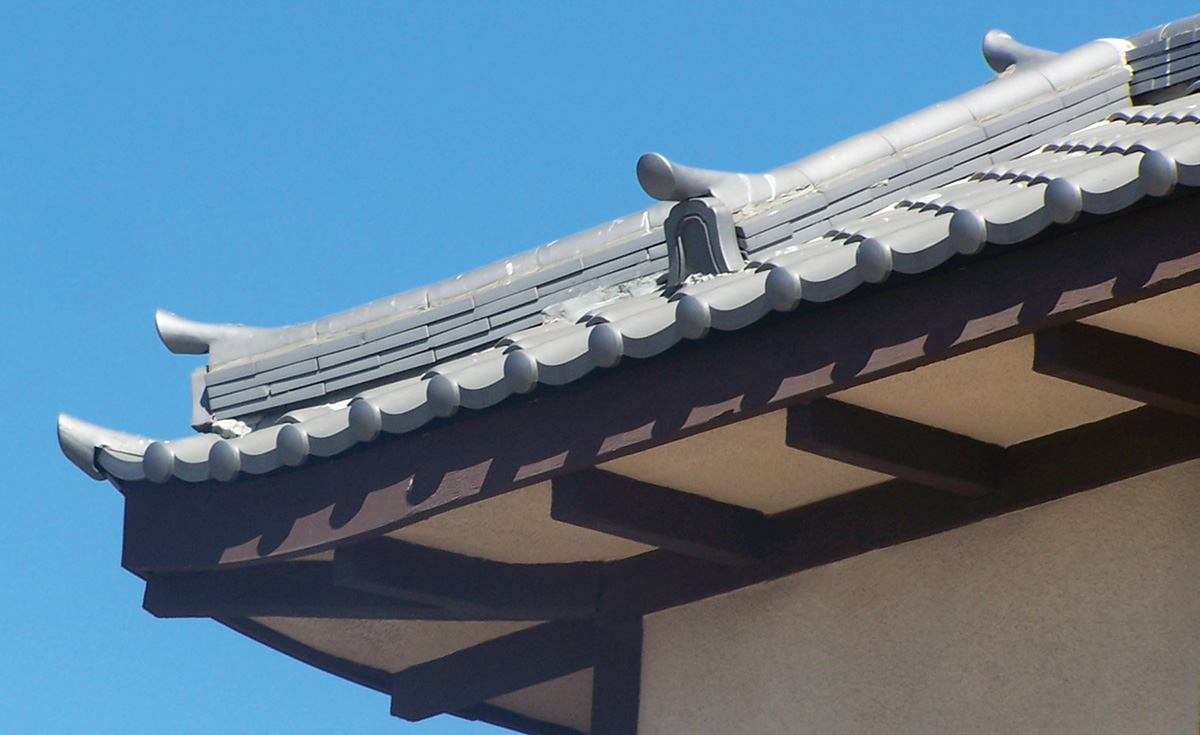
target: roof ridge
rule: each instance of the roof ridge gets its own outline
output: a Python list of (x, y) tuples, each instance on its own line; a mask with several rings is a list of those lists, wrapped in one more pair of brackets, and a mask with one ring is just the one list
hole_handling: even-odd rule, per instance
[[(174, 320), (170, 346), (209, 351), (209, 366), (192, 397), (198, 429), (214, 420), (237, 419), (256, 424), (292, 407), (345, 398), (370, 385), (420, 373), (441, 362), (492, 345), (511, 334), (578, 309), (562, 307), (590, 292), (665, 273), (679, 244), (663, 229), (669, 213), (682, 205), (662, 204), (450, 279), (302, 324), (266, 330)], [(682, 167), (655, 153), (638, 160), (638, 179), (651, 196), (688, 201), (710, 195), (733, 221), (721, 226), (721, 269), (740, 266), (739, 250), (755, 255), (797, 235), (816, 235), (894, 202), (912, 190), (953, 180), (983, 163), (1010, 159), (1085, 121), (1097, 120), (1127, 100), (1130, 71), (1123, 63), (1124, 42), (1097, 41), (1056, 56), (1004, 41), (1013, 64), (985, 85), (762, 174), (739, 174)], [(984, 49), (999, 45), (993, 32)]]
[[(1054, 223), (1069, 223), (1080, 215), (1117, 212), (1144, 196), (1162, 196), (1178, 185), (1199, 186), (1197, 137), (1178, 125), (1199, 120), (1193, 107), (1175, 99), (1200, 76), (1200, 15), (1122, 40), (1099, 40), (1059, 55), (1023, 46), (998, 31), (987, 34), (983, 47), (990, 64), (1005, 69), (984, 85), (761, 175), (692, 170), (652, 153), (639, 161), (639, 179), (649, 194), (683, 202), (658, 205), (447, 280), (302, 324), (272, 329), (200, 324), (161, 311), (155, 316), (161, 338), (175, 352), (209, 352), (209, 365), (193, 374), (194, 427), (216, 432), (227, 424), (260, 430), (223, 439), (211, 434), (165, 444), (81, 424), (59, 423), (64, 453), (90, 474), (128, 480), (177, 478), (195, 481), (264, 472), (314, 456), (331, 456), (383, 432), (401, 433), (462, 408), (483, 408), (544, 383), (559, 386), (623, 358), (655, 356), (683, 338), (700, 339), (711, 330), (739, 329), (769, 312), (837, 298), (863, 283), (885, 280), (891, 272), (923, 273), (957, 253), (973, 254), (988, 244), (1019, 243)], [(663, 229), (670, 216), (700, 200), (724, 207), (729, 248), (740, 255), (719, 269), (735, 271), (707, 279), (682, 278), (662, 286), (672, 245)], [(1154, 87), (1140, 102), (1164, 102), (1131, 107), (1130, 93), (1138, 84)]]
[[(650, 196), (670, 202), (713, 193), (735, 212), (770, 203), (783, 196), (807, 190), (819, 190), (843, 176), (915, 148), (957, 128), (986, 120), (1034, 97), (1054, 93), (1124, 63), (1124, 59), (1110, 41), (1096, 41), (1060, 55), (1042, 51), (1037, 54), (1009, 52), (1015, 62), (986, 85), (830, 146), (763, 174), (744, 174), (699, 170), (674, 164), (659, 154), (645, 154), (637, 164), (638, 177)], [(390, 319), (400, 319), (473, 294), (483, 293), (524, 276), (535, 276), (571, 259), (618, 245), (662, 227), (668, 207), (656, 205), (434, 284), (373, 301), (311, 322), (275, 328), (250, 328), (239, 325), (217, 325), (179, 319), (174, 341), (163, 340), (172, 351), (196, 350), (207, 345), (211, 366), (235, 365), (290, 345), (301, 346)], [(984, 40), (985, 56), (996, 46), (996, 33), (1011, 41), (1008, 35), (992, 30)], [(689, 180), (690, 188), (681, 184), (682, 177)], [(1028, 48), (1012, 41), (1012, 48)], [(1042, 84), (1028, 83), (1040, 77)]]
[(800, 239), (741, 270), (685, 283), (673, 294), (660, 289), (593, 307), (580, 322), (531, 327), (514, 333), (495, 346), (359, 395), (348, 403), (312, 411), (300, 421), (272, 425), (241, 436), (224, 438), (208, 433), (163, 443), (60, 420), (60, 440), (69, 458), (94, 477), (108, 477), (120, 481), (230, 481), (304, 463), (310, 457), (332, 457), (385, 434), (407, 433), (463, 409), (483, 409), (542, 384), (567, 384), (598, 368), (613, 366), (625, 358), (648, 358), (662, 353), (684, 339), (702, 339), (710, 332), (743, 329), (773, 311), (794, 310), (801, 301), (822, 302), (839, 298), (865, 282), (879, 283), (895, 272), (914, 274), (929, 271), (957, 254), (974, 255), (986, 247), (1022, 243), (1054, 225), (1071, 224), (1083, 214), (1106, 215), (1121, 211), (1146, 197), (1169, 196), (1177, 186), (1200, 187), (1200, 94), (1185, 102), (1179, 100), (1109, 114), (1101, 126), (1085, 126), (1090, 143), (1085, 150), (1074, 147), (1071, 133), (1018, 159), (1021, 163), (984, 176), (968, 176), (925, 195), (915, 195), (863, 218), (842, 231)]

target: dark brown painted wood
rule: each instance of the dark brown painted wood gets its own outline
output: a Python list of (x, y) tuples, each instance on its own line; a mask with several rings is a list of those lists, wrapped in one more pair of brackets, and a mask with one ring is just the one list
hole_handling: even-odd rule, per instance
[[(360, 685), (386, 694), (390, 692), (391, 674), (385, 671), (365, 666), (327, 654), (300, 643), (252, 620), (230, 618), (217, 621), (231, 629), (305, 664)], [(541, 721), (486, 704), (478, 704), (448, 713), (464, 719), (480, 721), (527, 735), (585, 735), (574, 729)]]
[(867, 288), (832, 303), (766, 318), (750, 328), (681, 344), (668, 353), (645, 361), (632, 360), (561, 389), (540, 387), (531, 397), (510, 400), (488, 411), (466, 412), (421, 432), (379, 441), (337, 458), (234, 483), (170, 484), (122, 483), (126, 504), (123, 564), (133, 571), (182, 570), (241, 564), (305, 554), (390, 530), (435, 513), (793, 403), (1056, 325), (1118, 305), (1200, 281), (1200, 210), (1190, 196), (1139, 209), (1063, 235), (1059, 229), (1018, 249), (994, 248), (998, 256), (955, 261), (918, 279), (895, 278), (883, 288)]
[(1200, 417), (1200, 355), (1140, 338), (1081, 323), (1074, 323), (1035, 334), (1035, 371), (1169, 410)]
[[(388, 685), (400, 716), (417, 718), (443, 711), (466, 712), (490, 698), (594, 666), (594, 735), (624, 735), (635, 732), (640, 669), (640, 616), (767, 581), (873, 550), (921, 538), (1200, 457), (1200, 420), (1153, 407), (1146, 407), (1006, 448), (998, 489), (984, 496), (960, 496), (898, 479), (768, 518), (769, 556), (762, 564), (736, 567), (660, 550), (604, 565), (597, 621), (563, 621), (540, 625), (401, 672)], [(234, 628), (305, 662), (373, 688), (380, 689), (378, 672), (323, 655), (260, 626)]]
[[(552, 586), (561, 580), (567, 590), (597, 584), (597, 573), (563, 570), (562, 577), (546, 584), (551, 586), (514, 589), (507, 599), (517, 600), (517, 604), (507, 607), (493, 598), (491, 606), (445, 598), (422, 602), (387, 593), (378, 593), (334, 584), (334, 564), (327, 562), (288, 562), (272, 565), (209, 571), (147, 574), (143, 607), (157, 617), (170, 618), (303, 617), (312, 618), (468, 621), (473, 620), (545, 620), (548, 612), (562, 613), (562, 617), (586, 617), (593, 613), (595, 590), (586, 604), (576, 601), (573, 608), (563, 601), (569, 596)], [(557, 605), (548, 602), (556, 597), (560, 598)]]
[[(391, 673), (330, 655), (298, 642), (252, 620), (229, 618), (216, 621), (227, 627), (300, 662), (357, 684), (386, 694), (390, 693)], [(463, 719), (480, 721), (527, 735), (585, 735), (569, 727), (541, 721), (486, 704), (478, 704), (448, 713)]]
[(337, 549), (333, 565), (333, 579), (337, 585), (456, 611), (466, 618), (521, 620), (540, 620), (590, 617), (594, 615), (600, 592), (601, 563), (531, 564), (511, 564), (470, 557), (387, 538), (381, 538)]
[(791, 447), (945, 491), (966, 495), (979, 495), (995, 488), (1002, 461), (1003, 448), (945, 430), (824, 397), (810, 403), (791, 406), (788, 410), (786, 443)]
[(297, 641), (253, 620), (233, 618), (218, 618), (217, 622), (294, 659), (318, 669), (360, 685), (387, 694), (390, 690), (391, 675), (387, 672), (325, 653)]
[(212, 571), (147, 574), (143, 608), (160, 618), (312, 617), (329, 618), (436, 620), (441, 619), (464, 619), (461, 614), (454, 614), (431, 606), (398, 600), (392, 597), (338, 587), (333, 584), (333, 564), (326, 562), (288, 562), (269, 566)]
[(597, 620), (597, 649), (594, 669), (590, 735), (637, 735), (642, 661), (643, 621), (641, 616), (626, 609), (604, 611)]
[(572, 728), (561, 725), (541, 721), (512, 712), (501, 708), (486, 704), (478, 704), (448, 713), (464, 719), (481, 721), (527, 735), (587, 735)]
[(398, 672), (391, 679), (391, 711), (393, 715), (414, 721), (477, 704), (493, 698), (589, 668), (595, 661), (596, 638), (594, 624), (589, 621), (554, 621), (513, 633)]
[(682, 554), (725, 564), (748, 564), (761, 560), (764, 552), (765, 515), (756, 511), (715, 501), (707, 498), (597, 470), (585, 470), (578, 473), (557, 478), (553, 482), (551, 516), (556, 520), (602, 532)]
[(645, 614), (699, 600), (878, 549), (943, 532), (995, 516), (1047, 502), (1200, 457), (1200, 420), (1152, 407), (1146, 407), (1006, 448), (1004, 466), (997, 489), (987, 495), (973, 497), (952, 494), (902, 480), (894, 480), (772, 516), (772, 553), (764, 564), (752, 567), (731, 567), (659, 551), (611, 563), (606, 570), (604, 586), (626, 590), (629, 611)]

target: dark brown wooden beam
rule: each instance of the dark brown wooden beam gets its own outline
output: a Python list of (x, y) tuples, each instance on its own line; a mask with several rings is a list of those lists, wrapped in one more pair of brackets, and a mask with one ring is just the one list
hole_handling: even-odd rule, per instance
[(590, 735), (636, 735), (638, 723), (642, 659), (643, 623), (641, 616), (627, 609), (604, 611), (597, 620), (597, 649), (594, 669)]
[(1106, 419), (1015, 445), (1005, 450), (1005, 469), (996, 490), (984, 496), (960, 496), (902, 480), (894, 480), (785, 512), (771, 518), (772, 552), (764, 564), (751, 567), (731, 567), (659, 551), (613, 562), (606, 572), (605, 590), (623, 590), (629, 611), (648, 614), (890, 546), (931, 535), (1096, 488), (1176, 464), (1200, 458), (1200, 420), (1153, 407), (1144, 407)]
[(391, 712), (395, 716), (414, 721), (477, 704), (493, 698), (589, 668), (595, 662), (596, 640), (594, 625), (589, 621), (556, 621), (519, 631), (404, 670), (393, 675), (391, 682)]
[(765, 516), (759, 512), (599, 470), (587, 470), (553, 480), (551, 516), (556, 520), (617, 536), (682, 554), (725, 564), (747, 564), (759, 561), (763, 558)]
[(325, 562), (288, 562), (273, 565), (214, 571), (147, 574), (143, 608), (159, 618), (194, 618), (293, 617), (430, 620), (463, 618), (438, 608), (356, 590), (336, 587), (332, 581), (332, 564)]
[[(266, 626), (252, 620), (229, 618), (216, 621), (233, 630), (296, 660), (331, 674), (360, 685), (389, 695), (392, 675), (388, 672), (359, 664), (328, 654), (296, 641)], [(575, 729), (534, 719), (487, 704), (477, 704), (448, 712), (453, 715), (468, 720), (480, 721), (527, 735), (585, 735)]]
[(389, 693), (391, 678), (389, 672), (360, 664), (325, 653), (297, 641), (253, 620), (234, 618), (218, 618), (217, 622), (256, 641), (305, 664), (365, 687), (384, 693)]
[(570, 727), (537, 720), (496, 706), (485, 704), (478, 704), (448, 713), (464, 719), (479, 721), (527, 735), (589, 735)]
[[(809, 569), (869, 551), (928, 536), (1200, 457), (1200, 420), (1149, 406), (1016, 445), (1005, 450), (1005, 468), (995, 492), (975, 497), (955, 495), (902, 480), (891, 481), (768, 518), (771, 552), (764, 563), (752, 566), (730, 566), (659, 550), (605, 565), (599, 609), (596, 621), (564, 621), (539, 625), (401, 672), (386, 682), (396, 714), (413, 720), (443, 711), (480, 714), (485, 700), (588, 668), (595, 668), (593, 735), (627, 735), (635, 725), (637, 677), (640, 673), (640, 641), (629, 631), (640, 632), (639, 616)], [(263, 627), (236, 623), (230, 626), (306, 662), (378, 689), (381, 672), (321, 654)]]
[(1200, 355), (1140, 338), (1081, 323), (1072, 323), (1035, 334), (1034, 370), (1038, 372), (1172, 411), (1200, 418)]
[(558, 476), (793, 403), (1071, 321), (1142, 298), (1200, 282), (1200, 209), (1191, 195), (1136, 209), (1062, 235), (1058, 230), (994, 257), (960, 261), (916, 279), (895, 279), (879, 289), (783, 315), (773, 315), (748, 328), (678, 345), (666, 354), (601, 371), (562, 390), (540, 389), (530, 398), (513, 398), (489, 411), (464, 411), (423, 431), (380, 441), (331, 460), (314, 459), (304, 467), (228, 483), (120, 483), (126, 496), (123, 565), (134, 571), (175, 571), (233, 565), (304, 555), (394, 529), (441, 511)]
[(470, 557), (387, 538), (381, 538), (336, 550), (333, 568), (335, 585), (456, 611), (465, 618), (520, 620), (540, 620), (590, 617), (594, 615), (600, 591), (601, 563), (513, 564)]
[(788, 407), (786, 442), (791, 447), (944, 491), (965, 495), (982, 495), (995, 487), (1003, 461), (1003, 448), (945, 430), (828, 398), (821, 398), (810, 403)]

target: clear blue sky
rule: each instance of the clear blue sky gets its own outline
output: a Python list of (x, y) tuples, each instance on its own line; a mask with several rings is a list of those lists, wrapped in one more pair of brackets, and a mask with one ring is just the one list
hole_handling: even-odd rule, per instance
[(395, 3), (111, 4), (5, 2), (0, 8), (0, 251), (3, 255), (0, 421), (0, 534), (7, 554), (0, 591), (0, 731), (54, 733), (486, 733), (494, 729), (441, 717), (415, 726), (390, 718), (386, 698), (304, 666), (208, 621), (158, 621), (140, 609), (141, 583), (119, 567), (122, 503), (113, 486), (91, 481), (60, 456), (53, 434), (58, 411), (128, 431), (169, 439), (188, 433), (189, 373), (199, 360), (168, 354), (155, 335), (152, 316), (158, 306), (198, 320), (271, 326), (307, 320), (462, 272), (649, 205), (633, 176), (636, 157), (651, 149), (696, 166), (753, 171), (771, 169), (847, 136), (975, 87), (991, 76), (978, 51), (983, 33), (996, 26), (1033, 45), (1062, 51), (1101, 36), (1125, 36), (1198, 11), (1190, 2), (1125, 2), (888, 3), (562, 3), (422, 4), (408, 10)]

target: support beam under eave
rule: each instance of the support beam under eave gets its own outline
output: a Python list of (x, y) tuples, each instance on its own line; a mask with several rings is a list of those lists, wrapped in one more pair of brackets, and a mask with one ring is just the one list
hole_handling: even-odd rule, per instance
[(983, 495), (995, 487), (1003, 464), (1004, 448), (945, 430), (828, 398), (821, 398), (809, 403), (788, 408), (786, 443), (791, 447), (941, 490), (963, 495)]
[(766, 549), (765, 516), (760, 512), (628, 478), (620, 475), (592, 469), (553, 479), (551, 515), (555, 520), (621, 537), (677, 553), (723, 564), (744, 565), (762, 561)]
[(640, 698), (643, 632), (643, 621), (641, 616), (627, 609), (603, 610), (597, 621), (597, 649), (594, 669), (590, 735), (637, 735)]
[(197, 618), (306, 617), (344, 619), (440, 620), (461, 620), (462, 615), (426, 605), (356, 590), (337, 587), (332, 582), (332, 564), (325, 562), (286, 562), (230, 570), (147, 574), (143, 608), (159, 618)]
[(393, 675), (391, 685), (391, 714), (413, 721), (475, 705), (490, 699), (589, 668), (594, 665), (596, 653), (596, 631), (592, 621), (554, 621), (516, 632), (404, 670)]
[(515, 564), (471, 557), (388, 538), (379, 538), (335, 550), (333, 577), (336, 585), (454, 611), (464, 619), (543, 620), (589, 618), (594, 616), (600, 589), (601, 564), (593, 562), (550, 564)]
[(1140, 338), (1081, 323), (1072, 323), (1035, 334), (1034, 371), (1179, 413), (1200, 418), (1200, 355)]
[[(123, 566), (138, 573), (210, 568), (298, 556), (393, 528), (430, 514), (574, 471), (845, 387), (849, 381), (872, 380), (1043, 329), (1050, 324), (1082, 317), (1200, 282), (1200, 213), (1193, 196), (1148, 203), (1120, 217), (1075, 228), (995, 258), (979, 259), (968, 268), (952, 268), (856, 298), (837, 300), (796, 318), (765, 319), (755, 327), (673, 350), (630, 370), (601, 374), (568, 390), (549, 391), (533, 400), (514, 400), (460, 421), (365, 446), (349, 455), (311, 463), (297, 470), (193, 487), (180, 481), (174, 487), (142, 482), (120, 482), (125, 497)], [(440, 486), (452, 471), (459, 480), (426, 499), (423, 492)], [(487, 471), (459, 474), (463, 467), (487, 467)], [(820, 349), (796, 349), (796, 345), (820, 345)]]
[(473, 721), (480, 721), (524, 735), (591, 735), (567, 726), (538, 720), (502, 708), (487, 704), (479, 704), (450, 712), (451, 715)]
[(1014, 445), (1005, 450), (1006, 466), (998, 490), (981, 497), (958, 496), (897, 479), (813, 503), (773, 516), (775, 548), (769, 564), (752, 567), (722, 567), (675, 555), (653, 552), (613, 562), (606, 576), (606, 586), (625, 589), (627, 608), (642, 614), (653, 613), (875, 550), (925, 537), (1192, 460), (1200, 459), (1200, 420), (1148, 406)]

